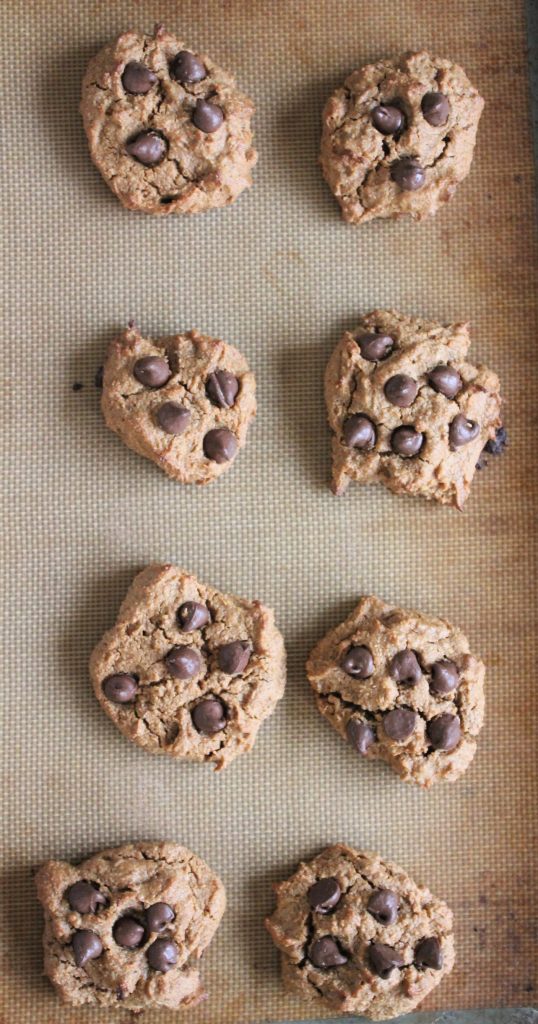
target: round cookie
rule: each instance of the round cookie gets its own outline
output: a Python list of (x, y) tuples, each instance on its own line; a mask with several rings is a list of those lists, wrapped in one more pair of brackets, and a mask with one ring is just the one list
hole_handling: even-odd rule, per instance
[(195, 213), (232, 203), (244, 189), (252, 184), (251, 171), (258, 157), (252, 145), (251, 119), (254, 109), (250, 99), (237, 89), (234, 77), (222, 69), (208, 56), (190, 51), (185, 43), (159, 25), (152, 36), (133, 31), (126, 32), (96, 55), (89, 63), (82, 85), (81, 112), (92, 158), (110, 188), (125, 207), (152, 214)]
[(258, 601), (250, 601), (220, 592), (172, 565), (152, 565), (136, 576), (121, 606), (115, 626), (106, 633), (91, 655), (90, 671), (95, 693), (103, 709), (126, 737), (151, 752), (164, 753), (178, 759), (213, 763), (217, 770), (224, 768), (238, 755), (252, 749), (261, 723), (271, 714), (283, 694), (285, 683), (285, 652), (282, 637), (275, 624), (273, 612)]
[(460, 67), (453, 62), (421, 52), (405, 54), (397, 60), (382, 60), (353, 72), (327, 101), (322, 116), (321, 164), (324, 176), (341, 208), (344, 219), (353, 223), (362, 223), (377, 217), (398, 218), (407, 215), (418, 221), (436, 212), (440, 205), (449, 201), (470, 170), (483, 100)]
[(136, 326), (130, 325), (109, 347), (103, 373), (102, 410), (107, 426), (118, 434), (128, 447), (153, 461), (170, 476), (182, 483), (207, 484), (230, 468), (239, 450), (245, 444), (249, 423), (256, 413), (255, 380), (244, 357), (235, 347), (201, 334), (195, 330), (154, 341), (142, 336)]
[(290, 878), (275, 886), (277, 907), (265, 924), (281, 955), (283, 983), (286, 989), (312, 1000), (321, 1001), (335, 1012), (361, 1014), (373, 1020), (389, 1019), (410, 1012), (429, 994), (452, 969), (454, 961), (452, 913), (445, 903), (417, 884), (399, 867), (370, 852), (358, 851), (344, 844), (337, 844), (326, 849), (310, 862), (302, 863)]
[(447, 621), (391, 606), (375, 597), (364, 597), (346, 620), (326, 635), (311, 652), (306, 668), (319, 711), (360, 757), (385, 760), (401, 778), (427, 788), (437, 781), (455, 781), (467, 769), (476, 751), (476, 739), (482, 727), (484, 711), (484, 663), (470, 652), (467, 637)]
[(225, 908), (225, 892), (221, 882), (204, 861), (184, 847), (168, 842), (128, 844), (103, 851), (74, 866), (66, 862), (50, 861), (43, 865), (36, 876), (37, 894), (45, 912), (44, 949), (44, 970), (64, 1003), (139, 1010), (154, 1007), (180, 1009), (193, 1007), (205, 997), (198, 969), (198, 961), (216, 932)]

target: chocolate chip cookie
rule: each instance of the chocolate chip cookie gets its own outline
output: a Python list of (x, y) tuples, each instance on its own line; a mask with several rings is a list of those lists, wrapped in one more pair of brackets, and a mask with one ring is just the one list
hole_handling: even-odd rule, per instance
[(104, 369), (102, 400), (102, 410), (107, 425), (118, 434), (128, 447), (156, 463), (167, 474), (182, 483), (207, 484), (230, 468), (240, 448), (244, 446), (249, 425), (256, 412), (255, 380), (243, 355), (234, 346), (201, 334), (196, 330), (155, 340), (144, 337), (132, 323), (109, 347)]
[(452, 62), (422, 52), (405, 54), (397, 60), (382, 60), (353, 72), (327, 101), (322, 118), (321, 166), (326, 180), (340, 205), (344, 219), (353, 223), (362, 223), (377, 217), (398, 218), (409, 214), (416, 221), (435, 213), (441, 204), (448, 202), (470, 170), (483, 100), (460, 67)]
[(346, 620), (328, 633), (313, 649), (307, 663), (307, 675), (316, 695), (317, 709), (360, 757), (385, 760), (403, 780), (428, 788), (436, 781), (454, 781), (462, 775), (474, 757), (477, 737), (482, 727), (484, 710), (484, 663), (470, 652), (468, 641), (462, 632), (445, 620), (394, 607), (375, 597), (364, 597)]
[(224, 886), (205, 862), (184, 847), (168, 842), (128, 844), (103, 851), (75, 866), (62, 861), (49, 861), (42, 866), (36, 877), (37, 893), (45, 913), (44, 948), (44, 969), (62, 1000), (71, 1005), (91, 1004), (106, 1008), (146, 1009), (150, 1007), (185, 1008), (194, 1006), (205, 996), (197, 963), (216, 932), (225, 908)]
[(417, 495), (463, 509), (483, 448), (496, 437), (501, 427), (499, 381), (494, 372), (482, 365), (474, 366), (466, 358), (470, 343), (468, 323), (443, 324), (406, 315), (394, 310), (376, 310), (363, 317), (354, 332), (346, 332), (332, 354), (325, 373), (325, 394), (329, 424), (332, 429), (333, 491), (342, 496), (351, 479), (361, 483), (381, 483), (395, 493)]
[(285, 653), (282, 637), (275, 625), (273, 612), (259, 602), (224, 594), (173, 565), (152, 565), (141, 572), (134, 580), (122, 604), (115, 626), (106, 633), (91, 655), (90, 670), (95, 693), (103, 709), (126, 737), (147, 750), (185, 760), (213, 763), (218, 770), (228, 765), (238, 755), (252, 749), (260, 725), (273, 711), (285, 688)]
[(152, 36), (129, 30), (98, 53), (90, 62), (83, 81), (81, 111), (92, 158), (109, 187), (126, 208), (153, 214), (195, 213), (232, 203), (252, 182), (251, 171), (258, 157), (252, 145), (251, 120), (254, 108), (250, 99), (236, 88), (234, 76), (222, 69), (207, 55), (193, 51), (182, 41), (158, 25)]
[(275, 886), (277, 905), (275, 912), (266, 921), (266, 926), (281, 954), (284, 987), (312, 1000), (321, 1000), (335, 1012), (360, 1014), (374, 1020), (388, 1019), (412, 1011), (453, 968), (454, 958), (451, 911), (445, 903), (414, 882), (403, 869), (374, 853), (358, 851), (344, 844), (329, 847), (311, 861), (302, 863), (290, 878)]

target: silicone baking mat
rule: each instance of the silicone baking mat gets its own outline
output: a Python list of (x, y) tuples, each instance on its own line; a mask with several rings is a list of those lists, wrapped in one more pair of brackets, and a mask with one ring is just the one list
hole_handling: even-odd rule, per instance
[[(406, 0), (299, 2), (3, 2), (0, 17), (4, 54), (2, 283), (5, 288), (2, 427), (7, 472), (4, 487), (3, 710), (3, 873), (4, 951), (0, 990), (1, 1024), (73, 1024), (108, 1019), (107, 1013), (62, 1008), (41, 973), (40, 920), (31, 873), (48, 856), (76, 860), (104, 846), (145, 838), (171, 838), (192, 847), (223, 876), (230, 908), (203, 965), (210, 998), (190, 1019), (198, 1024), (241, 1024), (322, 1014), (280, 991), (277, 956), (261, 922), (273, 904), (270, 885), (327, 843), (339, 840), (383, 852), (448, 900), (456, 914), (458, 966), (426, 1008), (534, 1003), (536, 891), (532, 886), (538, 816), (535, 784), (538, 633), (536, 619), (536, 473), (538, 285), (533, 219), (533, 177), (522, 1)], [(287, 644), (290, 671), (286, 696), (249, 755), (221, 774), (149, 755), (129, 745), (98, 708), (88, 682), (87, 659), (139, 567), (159, 560), (179, 563), (217, 586), (273, 605)], [(502, 376), (510, 452), (480, 474), (464, 514), (370, 488), (352, 487), (342, 500), (329, 493), (329, 440), (322, 397), (323, 367), (342, 330), (374, 306), (390, 306), (443, 321), (471, 319), (474, 358), (490, 363)], [(154, 218), (123, 211), (90, 163), (78, 113), (80, 79), (89, 56), (127, 26), (151, 29), (157, 19), (237, 73), (239, 84), (255, 98), (259, 162), (252, 191), (227, 210), (193, 218)], [(463, 626), (487, 664), (487, 717), (474, 764), (458, 783), (426, 793), (402, 783), (382, 764), (361, 764), (317, 714), (303, 670), (307, 651), (367, 593), (444, 616)], [(429, 223), (373, 223), (359, 228), (345, 225), (316, 165), (323, 100), (354, 66), (419, 46), (459, 61), (487, 99), (473, 169), (454, 202)], [(239, 345), (257, 374), (260, 413), (234, 469), (207, 489), (181, 487), (127, 449), (103, 426), (94, 376), (110, 337), (132, 317), (151, 335), (195, 327)], [(144, 1022), (169, 1024), (175, 1015), (146, 1012)], [(120, 1010), (109, 1018), (128, 1024), (130, 1013)]]

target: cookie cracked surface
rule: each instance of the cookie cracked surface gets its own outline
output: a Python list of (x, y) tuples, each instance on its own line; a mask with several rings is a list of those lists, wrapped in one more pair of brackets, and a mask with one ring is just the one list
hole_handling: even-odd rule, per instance
[(186, 44), (158, 25), (153, 36), (129, 30), (103, 49), (90, 61), (83, 81), (81, 111), (92, 158), (110, 188), (125, 207), (153, 214), (195, 213), (232, 203), (243, 190), (252, 184), (251, 171), (258, 157), (252, 145), (251, 119), (254, 109), (250, 99), (237, 89), (234, 77), (219, 67), (208, 55), (191, 52)]
[(283, 982), (286, 988), (309, 999), (321, 1001), (335, 1012), (360, 1013), (374, 1020), (387, 1019), (409, 1012), (421, 1002), (453, 968), (454, 958), (451, 911), (445, 903), (414, 882), (404, 870), (373, 853), (355, 850), (343, 843), (329, 847), (311, 861), (302, 863), (290, 878), (275, 886), (277, 905), (275, 912), (266, 921), (266, 927), (281, 953)]
[(90, 671), (95, 693), (103, 709), (127, 738), (151, 752), (164, 753), (179, 759), (213, 763), (218, 770), (226, 766), (237, 756), (253, 747), (261, 723), (271, 714), (283, 694), (285, 683), (285, 653), (282, 637), (275, 624), (273, 612), (258, 601), (251, 601), (220, 592), (173, 565), (152, 565), (136, 576), (121, 606), (115, 626), (106, 633), (91, 655)]
[(182, 483), (207, 484), (231, 467), (239, 450), (245, 444), (249, 425), (256, 412), (255, 379), (243, 355), (233, 346), (201, 334), (196, 330), (155, 340), (143, 337), (136, 326), (130, 326), (109, 346), (103, 375), (102, 410), (107, 426), (120, 436), (128, 447), (154, 462), (170, 476)]
[(344, 219), (353, 223), (362, 223), (377, 217), (397, 218), (408, 215), (418, 221), (434, 213), (453, 196), (458, 186), (470, 170), (483, 100), (460, 66), (422, 51), (405, 54), (397, 60), (383, 60), (354, 71), (326, 102), (322, 117), (321, 163), (324, 177), (340, 205)]
[(177, 1009), (193, 1007), (205, 996), (197, 963), (216, 932), (225, 908), (225, 892), (222, 884), (206, 863), (186, 848), (170, 842), (128, 844), (100, 852), (75, 866), (61, 861), (49, 861), (42, 866), (36, 877), (37, 894), (45, 912), (44, 949), (44, 969), (61, 999), (67, 1004), (136, 1009), (163, 1007)]
[(385, 760), (402, 779), (427, 788), (437, 781), (454, 781), (462, 775), (473, 759), (484, 714), (484, 663), (470, 652), (468, 641), (462, 632), (445, 620), (394, 607), (375, 597), (364, 597), (346, 620), (328, 633), (313, 649), (307, 663), (307, 675), (315, 693), (318, 710), (361, 757)]
[(337, 496), (344, 493), (351, 479), (361, 483), (379, 482), (395, 493), (418, 495), (461, 509), (467, 497), (483, 449), (501, 427), (499, 381), (495, 373), (483, 365), (473, 366), (466, 358), (470, 343), (468, 323), (445, 325), (389, 310), (376, 310), (364, 316), (354, 332), (346, 332), (332, 354), (325, 373), (325, 396), (329, 423), (332, 430), (332, 487)]

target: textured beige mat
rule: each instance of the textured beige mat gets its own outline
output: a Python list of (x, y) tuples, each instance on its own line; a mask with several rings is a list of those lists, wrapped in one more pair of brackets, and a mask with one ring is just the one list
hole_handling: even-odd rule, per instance
[[(0, 1024), (81, 1024), (109, 1019), (105, 1013), (62, 1009), (40, 973), (40, 915), (33, 896), (32, 870), (44, 857), (76, 858), (127, 839), (168, 837), (192, 847), (223, 876), (230, 909), (204, 963), (211, 999), (190, 1018), (197, 1024), (240, 1024), (305, 1016), (309, 1008), (280, 994), (275, 953), (261, 923), (272, 904), (270, 884), (330, 840), (380, 849), (448, 900), (457, 915), (458, 968), (434, 996), (436, 1008), (534, 1003), (536, 894), (531, 885), (538, 818), (535, 781), (537, 702), (536, 552), (538, 307), (532, 164), (522, 0), (252, 3), (5, 1), (0, 9), (5, 83), (2, 114), (4, 339), (2, 437), (5, 447), (4, 664), (3, 961), (0, 988)], [(127, 743), (100, 711), (88, 685), (87, 655), (114, 614), (135, 571), (150, 560), (175, 560), (217, 586), (271, 603), (287, 640), (290, 668), (287, 695), (250, 754), (219, 777), (202, 768), (156, 759)], [(490, 362), (504, 381), (510, 453), (478, 477), (465, 514), (393, 496), (382, 490), (352, 488), (340, 501), (329, 493), (329, 440), (324, 421), (321, 380), (326, 359), (344, 327), (374, 305), (390, 305), (436, 319), (470, 318), (473, 328), (472, 358)], [(89, 161), (77, 110), (82, 68), (96, 49), (126, 26), (151, 27), (158, 18), (233, 69), (257, 103), (256, 131), (260, 158), (253, 189), (232, 209), (189, 219), (154, 219), (123, 211)], [(476, 761), (461, 782), (425, 793), (406, 786), (380, 764), (359, 764), (315, 710), (302, 667), (312, 642), (350, 610), (359, 594), (368, 593), (449, 617), (463, 626), (487, 664), (487, 717)], [(345, 226), (316, 166), (320, 109), (326, 94), (360, 63), (421, 44), (461, 62), (486, 99), (474, 168), (453, 204), (431, 222)], [(259, 416), (235, 468), (209, 489), (182, 489), (125, 448), (103, 425), (93, 377), (109, 338), (132, 316), (156, 335), (194, 326), (239, 345), (259, 378)], [(174, 1015), (146, 1013), (146, 1024), (169, 1024)], [(128, 1012), (109, 1017), (127, 1024)]]

